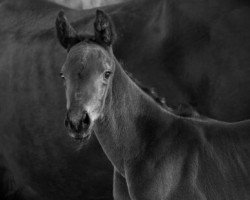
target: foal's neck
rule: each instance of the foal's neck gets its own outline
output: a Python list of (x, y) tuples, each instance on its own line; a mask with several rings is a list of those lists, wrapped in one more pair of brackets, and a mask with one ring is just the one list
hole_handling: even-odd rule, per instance
[(127, 75), (118, 63), (117, 64), (110, 91), (108, 91), (108, 95), (106, 101), (103, 118), (98, 120), (98, 124), (96, 127), (96, 135), (106, 154), (120, 173), (123, 173), (124, 162), (134, 159), (144, 152), (147, 145), (156, 137), (167, 129), (173, 120), (174, 116), (164, 110), (150, 97), (141, 90)]

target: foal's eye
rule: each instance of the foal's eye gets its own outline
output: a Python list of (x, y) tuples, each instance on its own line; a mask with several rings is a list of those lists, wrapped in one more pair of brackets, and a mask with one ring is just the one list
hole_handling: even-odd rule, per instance
[(111, 71), (106, 71), (104, 74), (104, 78), (107, 79), (109, 78), (112, 73)]
[(60, 77), (64, 79), (65, 78), (62, 72), (60, 72)]

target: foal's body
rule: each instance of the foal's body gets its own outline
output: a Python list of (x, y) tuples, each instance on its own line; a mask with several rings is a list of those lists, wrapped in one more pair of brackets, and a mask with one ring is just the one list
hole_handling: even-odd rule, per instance
[(113, 83), (113, 89), (108, 98), (112, 98), (111, 105), (106, 106), (104, 118), (99, 120), (95, 132), (98, 139), (106, 154), (110, 159), (116, 170), (114, 180), (114, 196), (118, 199), (123, 199), (128, 185), (129, 193), (132, 199), (191, 199), (250, 199), (250, 133), (250, 120), (232, 124), (207, 119), (191, 118), (183, 118), (164, 110), (138, 88), (126, 75), (117, 63)]
[(187, 118), (176, 115), (168, 109), (164, 109), (158, 104), (132, 81), (115, 58), (112, 50), (112, 46), (115, 35), (112, 24), (107, 15), (101, 11), (98, 11), (94, 25), (95, 29), (95, 37), (85, 37), (77, 35), (73, 28), (68, 23), (63, 13), (59, 14), (57, 21), (57, 29), (58, 37), (62, 45), (68, 49), (69, 53), (61, 72), (62, 76), (65, 80), (67, 104), (67, 114), (65, 124), (71, 136), (77, 139), (83, 139), (94, 132), (107, 156), (114, 166), (114, 199), (151, 200), (192, 200), (219, 199), (246, 200), (250, 198), (250, 144), (250, 120), (237, 123), (226, 123), (204, 118)]

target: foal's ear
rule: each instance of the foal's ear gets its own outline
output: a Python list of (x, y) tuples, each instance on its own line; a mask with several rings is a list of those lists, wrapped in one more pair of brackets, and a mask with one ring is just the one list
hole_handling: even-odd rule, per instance
[(95, 39), (96, 41), (107, 46), (111, 46), (114, 42), (116, 38), (116, 35), (113, 24), (110, 18), (107, 14), (102, 11), (97, 9), (96, 14), (95, 23), (94, 21)]
[(68, 21), (63, 11), (60, 11), (58, 14), (56, 21), (56, 27), (57, 35), (58, 39), (63, 47), (66, 49), (67, 49), (75, 44), (80, 40), (78, 36), (76, 31), (75, 30)]

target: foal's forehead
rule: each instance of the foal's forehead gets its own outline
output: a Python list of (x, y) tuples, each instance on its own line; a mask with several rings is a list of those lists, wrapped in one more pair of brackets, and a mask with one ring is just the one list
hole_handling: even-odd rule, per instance
[(67, 73), (68, 72), (72, 71), (76, 72), (80, 70), (84, 67), (91, 66), (92, 69), (97, 69), (101, 66), (105, 67), (103, 68), (111, 69), (113, 65), (113, 59), (109, 52), (102, 47), (96, 44), (82, 42), (72, 47), (69, 52), (65, 63), (62, 68), (62, 71)]
[(110, 57), (107, 51), (102, 47), (96, 44), (90, 44), (83, 42), (74, 46), (69, 52), (68, 56), (68, 60), (79, 61), (82, 63), (89, 61), (87, 60), (92, 58), (97, 61), (108, 61), (106, 60), (111, 58)]

